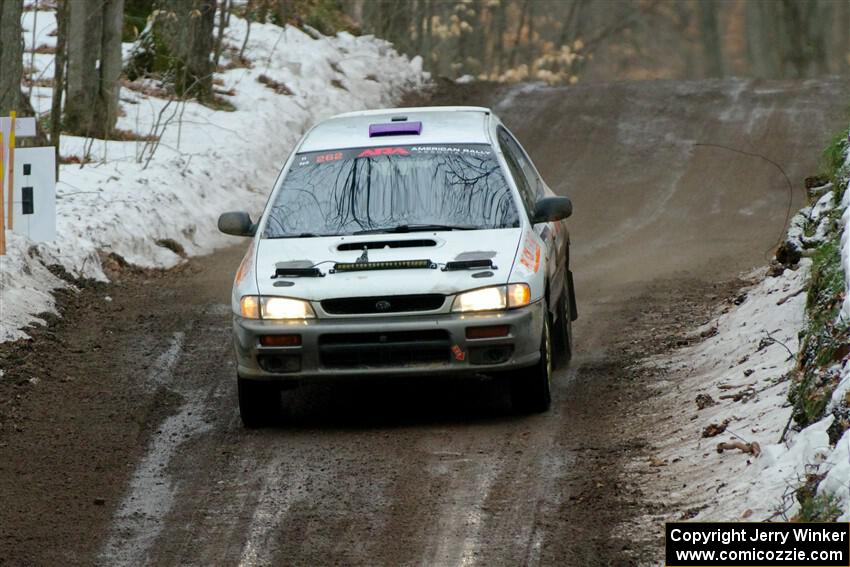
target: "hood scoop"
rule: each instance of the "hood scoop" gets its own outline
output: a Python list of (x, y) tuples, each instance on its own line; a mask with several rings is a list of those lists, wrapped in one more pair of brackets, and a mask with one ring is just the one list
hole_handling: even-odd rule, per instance
[(447, 262), (442, 270), (443, 271), (452, 271), (478, 269), (497, 269), (497, 266), (493, 263), (491, 259), (470, 259), (468, 260), (459, 260)]
[(325, 275), (308, 260), (297, 260), (299, 261), (279, 262), (275, 264), (275, 273), (271, 276), (271, 280), (280, 277), (322, 277)]
[(428, 247), (436, 246), (436, 241), (432, 239), (409, 239), (407, 240), (391, 240), (379, 241), (349, 242), (343, 243), (337, 246), (337, 251), (361, 251), (365, 248), (370, 249), (397, 248)]

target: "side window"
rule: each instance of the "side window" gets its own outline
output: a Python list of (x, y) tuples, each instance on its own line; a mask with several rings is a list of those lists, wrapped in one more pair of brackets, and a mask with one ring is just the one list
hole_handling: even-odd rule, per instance
[(544, 197), (544, 184), (532, 162), (524, 150), (510, 132), (505, 129), (505, 135), (510, 145), (514, 150), (517, 156), (518, 163), (525, 174), (532, 192), (536, 199)]
[(517, 186), (526, 211), (529, 216), (533, 213), (535, 200), (535, 192), (530, 185), (522, 164), (525, 158), (521, 150), (505, 129), (500, 128), (498, 134), (499, 143), (509, 168)]

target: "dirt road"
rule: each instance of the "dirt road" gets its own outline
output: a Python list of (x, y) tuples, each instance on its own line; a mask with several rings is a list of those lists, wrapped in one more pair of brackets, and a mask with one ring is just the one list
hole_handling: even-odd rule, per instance
[(552, 411), (532, 418), (511, 416), (506, 394), (498, 384), (393, 383), (310, 388), (288, 396), (289, 408), (281, 427), (251, 432), (241, 428), (236, 408), (227, 303), (232, 275), (242, 252), (240, 246), (194, 261), (171, 273), (138, 273), (114, 264), (114, 284), (91, 286), (65, 299), (65, 317), (34, 333), (35, 340), (0, 347), (0, 416), (0, 565), (330, 565), (481, 566), (630, 564), (660, 557), (650, 541), (618, 528), (648, 505), (642, 495), (650, 479), (623, 475), (622, 464), (640, 455), (653, 432), (631, 428), (631, 409), (654, 376), (632, 366), (639, 356), (668, 348), (691, 327), (704, 322), (713, 306), (734, 292), (737, 272), (764, 263), (788, 213), (789, 192), (784, 179), (768, 161), (709, 144), (760, 153), (783, 166), (793, 184), (793, 207), (802, 204), (802, 178), (815, 170), (819, 149), (844, 122), (846, 83), (828, 80), (799, 83), (719, 82), (615, 84), (567, 88), (518, 87), (499, 91), (470, 87), (437, 94), (437, 102), (490, 103), (518, 134), (552, 187), (574, 199), (572, 266), (576, 274), (581, 317), (576, 327), (577, 356), (571, 368), (557, 374)]

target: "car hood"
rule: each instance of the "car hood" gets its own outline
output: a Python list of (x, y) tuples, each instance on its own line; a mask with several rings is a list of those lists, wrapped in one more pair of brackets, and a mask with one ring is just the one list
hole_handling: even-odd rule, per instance
[[(311, 300), (425, 293), (453, 294), (471, 288), (507, 283), (522, 232), (521, 228), (506, 229), (434, 232), (278, 239), (260, 239), (257, 243), (256, 274), (259, 293), (263, 295), (283, 295)], [(331, 273), (335, 263), (354, 263), (362, 256), (364, 246), (368, 246), (368, 262), (416, 260), (430, 260), (438, 268), (393, 269)], [(490, 259), (497, 269), (470, 269), (451, 271), (441, 270), (448, 261)], [(278, 267), (303, 268), (317, 266), (323, 277), (273, 277)], [(488, 277), (471, 277), (485, 270), (493, 273)]]

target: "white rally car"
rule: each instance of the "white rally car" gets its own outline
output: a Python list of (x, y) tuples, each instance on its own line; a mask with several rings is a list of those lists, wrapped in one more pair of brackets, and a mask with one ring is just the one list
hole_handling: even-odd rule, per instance
[(348, 380), (368, 376), (508, 376), (513, 404), (519, 411), (545, 411), (549, 406), (553, 360), (566, 363), (571, 355), (571, 322), (577, 315), (569, 262), (569, 235), (563, 220), (572, 213), (571, 201), (551, 192), (516, 139), (489, 109), (477, 107), (434, 107), (365, 111), (338, 115), (317, 125), (304, 135), (284, 166), (260, 220), (255, 223), (244, 211), (221, 214), (218, 226), (224, 233), (254, 238), (234, 279), (232, 303), (240, 412), (246, 427), (265, 424), (280, 410), (280, 389), (322, 379)]

